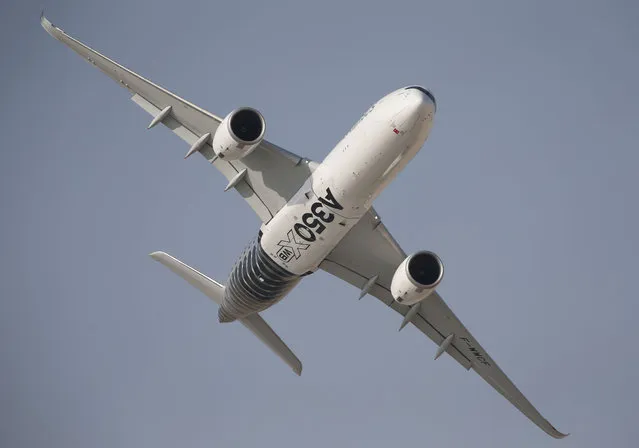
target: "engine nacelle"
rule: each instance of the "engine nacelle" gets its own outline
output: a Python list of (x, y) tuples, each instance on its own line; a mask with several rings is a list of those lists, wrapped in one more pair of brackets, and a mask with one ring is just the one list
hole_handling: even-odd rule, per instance
[(260, 112), (252, 108), (245, 107), (236, 109), (226, 116), (220, 124), (213, 137), (212, 146), (215, 153), (219, 158), (227, 160), (236, 160), (244, 157), (251, 153), (263, 140), (266, 127), (265, 120)]
[(393, 277), (391, 285), (391, 293), (396, 301), (404, 305), (411, 305), (426, 299), (435, 289), (440, 283), (443, 277), (444, 269), (442, 261), (435, 253), (427, 251), (421, 251), (413, 254), (406, 258), (398, 267)]

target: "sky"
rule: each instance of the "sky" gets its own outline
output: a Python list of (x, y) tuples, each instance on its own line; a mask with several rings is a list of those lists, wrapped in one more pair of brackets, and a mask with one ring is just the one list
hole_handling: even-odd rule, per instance
[[(0, 446), (13, 447), (323, 447), (327, 446), (636, 447), (639, 366), (636, 281), (639, 264), (638, 147), (639, 117), (639, 5), (630, 1), (340, 1), (304, 2), (119, 0), (1, 1), (0, 6), (0, 211)], [(52, 22), (101, 52), (215, 114), (224, 115), (239, 106), (254, 106), (266, 116), (268, 140), (319, 162), (373, 103), (396, 88), (417, 83), (431, 89), (439, 104), (432, 132), (423, 149), (374, 204), (386, 225), (408, 253), (428, 248), (442, 256), (447, 272), (438, 291), (492, 357), (547, 419), (571, 436), (558, 442), (543, 433), (473, 372), (467, 372), (447, 355), (433, 362), (436, 345), (412, 326), (398, 333), (401, 317), (371, 297), (358, 301), (358, 290), (321, 270), (304, 280), (288, 297), (262, 315), (305, 363), (300, 378), (239, 324), (218, 324), (216, 305), (147, 255), (163, 249), (223, 283), (244, 246), (256, 235), (260, 220), (235, 192), (223, 193), (226, 179), (199, 157), (182, 160), (188, 146), (164, 127), (145, 130), (150, 118), (115, 83), (44, 32), (38, 21), (43, 6)]]

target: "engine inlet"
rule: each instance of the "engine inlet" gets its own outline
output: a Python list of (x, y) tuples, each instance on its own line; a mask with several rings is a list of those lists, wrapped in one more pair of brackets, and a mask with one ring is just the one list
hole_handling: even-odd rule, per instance
[(265, 128), (264, 120), (261, 114), (254, 109), (248, 108), (241, 108), (230, 119), (230, 128), (233, 134), (241, 141), (249, 144), (254, 142), (263, 136)]
[(443, 274), (443, 266), (438, 256), (431, 252), (424, 251), (426, 252), (419, 252), (412, 256), (408, 263), (408, 272), (411, 278), (417, 283), (425, 287), (430, 287), (439, 283)]

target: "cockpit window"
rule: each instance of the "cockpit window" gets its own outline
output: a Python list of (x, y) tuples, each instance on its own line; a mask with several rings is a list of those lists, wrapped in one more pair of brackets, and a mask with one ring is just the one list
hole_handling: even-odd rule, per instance
[(431, 92), (424, 88), (420, 86), (410, 86), (405, 88), (405, 90), (408, 90), (413, 89), (418, 90), (422, 92), (431, 99), (436, 109), (436, 101), (434, 96)]

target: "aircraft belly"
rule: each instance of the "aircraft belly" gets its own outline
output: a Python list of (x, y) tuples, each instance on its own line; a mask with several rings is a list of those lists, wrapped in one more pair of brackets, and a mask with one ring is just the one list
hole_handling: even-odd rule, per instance
[(270, 222), (262, 226), (263, 235), (261, 243), (264, 250), (277, 264), (291, 273), (302, 275), (316, 269), (319, 264), (354, 225), (358, 222), (360, 218), (347, 218), (338, 214), (341, 204), (335, 200), (330, 187), (322, 191), (314, 190), (312, 179), (309, 179), (300, 190), (280, 211)]
[(370, 119), (365, 125), (357, 126), (342, 140), (313, 173), (302, 187), (277, 214), (272, 220), (262, 226), (263, 237), (261, 243), (265, 251), (275, 262), (288, 271), (300, 275), (314, 271), (339, 242), (370, 208), (373, 200), (388, 183), (385, 175), (397, 160), (412, 149), (413, 143), (409, 136), (398, 135), (392, 132), (390, 122)]

